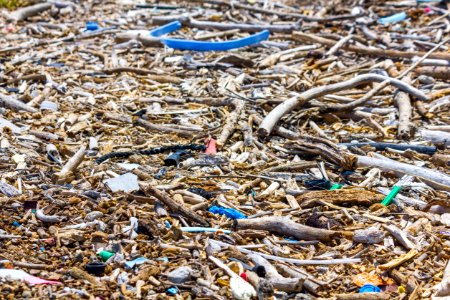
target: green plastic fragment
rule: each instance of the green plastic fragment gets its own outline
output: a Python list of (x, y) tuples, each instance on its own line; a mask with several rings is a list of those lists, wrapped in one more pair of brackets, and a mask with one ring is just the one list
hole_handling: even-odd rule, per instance
[(395, 184), (390, 192), (384, 199), (381, 203), (382, 205), (387, 206), (391, 204), (393, 200), (397, 195), (400, 191), (401, 190), (401, 186), (396, 185)]
[(333, 184), (329, 190), (337, 190), (342, 188), (343, 186), (343, 185), (336, 183), (334, 184)]
[(100, 251), (98, 254), (98, 255), (101, 259), (104, 263), (105, 262), (110, 258), (116, 254), (114, 252), (104, 251)]

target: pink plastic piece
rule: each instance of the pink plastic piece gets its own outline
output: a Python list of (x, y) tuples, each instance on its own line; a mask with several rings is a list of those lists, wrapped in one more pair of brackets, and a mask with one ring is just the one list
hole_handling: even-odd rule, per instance
[(206, 154), (216, 154), (217, 150), (216, 145), (216, 140), (211, 138), (209, 141), (207, 141), (206, 145), (207, 147), (205, 151)]
[(53, 281), (42, 279), (41, 278), (30, 275), (23, 277), (23, 279), (24, 281), (31, 285), (46, 284), (62, 284), (62, 283), (57, 281)]

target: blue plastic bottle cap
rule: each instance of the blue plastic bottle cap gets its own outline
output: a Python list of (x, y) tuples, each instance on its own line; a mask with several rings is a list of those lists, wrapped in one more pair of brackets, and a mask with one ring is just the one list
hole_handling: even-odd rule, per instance
[(89, 31), (94, 31), (99, 29), (100, 27), (98, 23), (93, 21), (88, 21), (90, 22), (87, 22), (86, 26), (86, 30)]
[(360, 288), (359, 293), (366, 293), (371, 292), (380, 293), (381, 291), (381, 289), (376, 286), (375, 286), (371, 284), (366, 284)]

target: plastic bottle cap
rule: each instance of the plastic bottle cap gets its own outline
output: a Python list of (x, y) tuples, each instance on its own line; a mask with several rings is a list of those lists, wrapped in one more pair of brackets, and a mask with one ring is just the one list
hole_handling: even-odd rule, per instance
[(360, 288), (359, 293), (365, 293), (372, 292), (379, 293), (382, 291), (377, 286), (370, 284), (366, 284)]

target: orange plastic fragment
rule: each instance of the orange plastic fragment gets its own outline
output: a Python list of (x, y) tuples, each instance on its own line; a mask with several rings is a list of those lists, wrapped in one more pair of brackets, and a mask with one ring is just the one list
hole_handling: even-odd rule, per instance
[(378, 275), (367, 273), (361, 273), (353, 277), (353, 281), (357, 286), (361, 287), (366, 284), (371, 284), (377, 286), (384, 285), (385, 283)]

